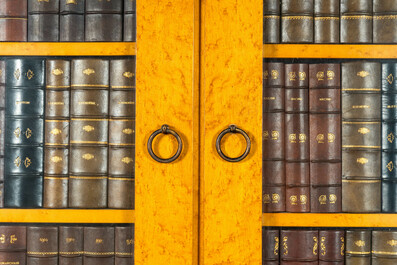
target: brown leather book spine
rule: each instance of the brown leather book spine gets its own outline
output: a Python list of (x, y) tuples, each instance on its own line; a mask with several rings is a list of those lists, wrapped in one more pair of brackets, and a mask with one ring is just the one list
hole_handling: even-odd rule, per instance
[(371, 265), (371, 230), (346, 230), (346, 238), (345, 265)]
[(290, 0), (283, 0), (281, 7), (281, 43), (313, 43), (314, 37), (314, 15), (314, 0), (304, 0), (300, 1)]
[(83, 42), (84, 40), (84, 15), (82, 14), (64, 14), (60, 15), (60, 41), (63, 42)]
[(269, 1), (264, 1), (264, 11), (263, 28), (264, 44), (269, 43), (280, 43), (280, 0), (267, 0)]
[(0, 264), (13, 264), (26, 265), (26, 226), (0, 226), (0, 238), (1, 242), (0, 247)]
[(108, 110), (109, 92), (109, 61), (101, 59), (77, 59), (72, 61), (71, 66), (71, 102), (70, 115), (71, 119), (70, 126), (70, 151), (69, 174), (69, 207), (74, 208), (107, 208), (108, 170), (108, 120), (109, 114)]
[(0, 41), (27, 41), (27, 0), (4, 0), (0, 2)]
[(73, 226), (69, 227), (65, 226), (59, 226), (59, 265), (83, 265), (83, 258), (84, 250), (83, 239), (84, 231), (83, 227), (77, 227)]
[(4, 207), (4, 155), (5, 137), (4, 139), (5, 123), (5, 74), (6, 76), (5, 69), (5, 61), (1, 60), (0, 61), (0, 208)]
[(284, 126), (285, 111), (284, 102), (284, 95), (285, 91), (284, 84), (284, 63), (264, 63), (263, 98), (263, 212), (281, 212), (285, 211), (285, 169)]
[(346, 0), (341, 0), (341, 18), (340, 16), (341, 22), (341, 43), (373, 43), (373, 17), (372, 0), (360, 0), (356, 1)]
[(342, 195), (343, 199), (342, 204), (342, 210), (345, 212), (380, 212), (381, 206), (381, 137), (381, 67), (380, 63), (374, 62), (350, 62), (348, 63), (342, 63)]
[(124, 0), (124, 23), (123, 36), (123, 40), (126, 41), (135, 42), (136, 40), (136, 1), (134, 0)]
[(319, 264), (344, 264), (345, 250), (345, 230), (324, 230), (319, 232), (319, 239), (320, 243), (319, 252)]
[(59, 0), (44, 1), (28, 0), (28, 40), (33, 42), (38, 41), (42, 41), (55, 42), (59, 41)]
[(58, 265), (58, 227), (43, 226), (41, 227), (27, 227), (27, 264), (37, 264), (54, 265)]
[(45, 118), (45, 143), (44, 166), (44, 208), (67, 208), (68, 194), (68, 176), (69, 172), (68, 168), (69, 160), (69, 131), (70, 117), (69, 113), (70, 83), (70, 62), (66, 60), (47, 60), (46, 65), (46, 95)]
[(123, 227), (115, 227), (115, 265), (127, 265), (134, 264), (134, 227), (132, 224), (131, 226)]
[(269, 229), (263, 226), (262, 231), (262, 245), (263, 243), (262, 252), (262, 264), (277, 264), (279, 263), (280, 241), (280, 231), (277, 229)]
[(285, 149), (286, 171), (286, 212), (310, 212), (310, 195), (309, 140), (309, 106), (308, 102), (309, 70), (307, 64), (285, 64)]
[(340, 4), (339, 0), (314, 0), (314, 43), (339, 43), (340, 29), (340, 25), (339, 8)]
[(280, 248), (281, 264), (318, 264), (319, 243), (318, 230), (281, 230), (280, 243)]
[(397, 263), (397, 232), (390, 230), (385, 230), (383, 231), (372, 231), (372, 265), (391, 265)]
[(135, 188), (134, 168), (135, 162), (135, 58), (131, 59), (127, 59), (111, 60), (110, 65), (110, 102), (109, 141), (109, 183), (108, 208), (124, 208), (133, 209), (135, 198), (134, 194)]
[(397, 43), (397, 31), (395, 30), (397, 27), (397, 3), (394, 1), (390, 1), (374, 0), (373, 3), (373, 42), (378, 44)]
[(109, 265), (114, 264), (115, 248), (115, 231), (114, 227), (84, 227), (84, 254), (83, 265)]
[(311, 194), (311, 212), (340, 212), (342, 200), (341, 195), (341, 116), (340, 89), (340, 64), (311, 64), (309, 67), (310, 80), (309, 84), (310, 118), (310, 172)]

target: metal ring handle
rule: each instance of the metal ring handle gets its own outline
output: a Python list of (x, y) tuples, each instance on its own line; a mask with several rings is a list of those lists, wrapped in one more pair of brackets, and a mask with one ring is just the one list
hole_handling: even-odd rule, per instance
[[(170, 163), (176, 160), (180, 155), (182, 150), (182, 145), (183, 147), (182, 141), (180, 137), (175, 131), (170, 129), (168, 125), (165, 124), (161, 126), (161, 129), (155, 130), (157, 131), (153, 132), (149, 138), (147, 145), (148, 151), (151, 157), (156, 161), (160, 163)], [(178, 144), (178, 148), (176, 153), (171, 157), (166, 159), (161, 158), (156, 155), (153, 150), (152, 145), (154, 138), (160, 133), (173, 135), (177, 140)]]
[[(216, 143), (216, 149), (219, 155), (225, 160), (229, 162), (239, 162), (241, 161), (249, 154), (251, 145), (251, 141), (249, 137), (245, 131), (239, 128), (235, 125), (230, 125), (229, 127), (221, 132), (217, 138)], [(234, 158), (231, 158), (227, 156), (222, 152), (221, 147), (221, 142), (222, 138), (228, 133), (239, 133), (243, 135), (246, 141), (247, 146), (244, 153), (238, 157)]]

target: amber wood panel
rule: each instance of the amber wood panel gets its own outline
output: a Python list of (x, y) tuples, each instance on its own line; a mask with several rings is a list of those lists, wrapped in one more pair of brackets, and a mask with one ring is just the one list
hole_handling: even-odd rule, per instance
[(133, 223), (135, 220), (135, 210), (120, 210), (106, 209), (102, 210), (70, 209), (0, 209), (0, 222), (5, 223), (81, 223)]
[(361, 58), (386, 59), (391, 58), (389, 59), (397, 58), (397, 45), (364, 45), (328, 44), (267, 44), (263, 46), (263, 56), (266, 58), (348, 58), (357, 59)]
[(353, 214), (349, 213), (323, 214), (311, 213), (307, 214), (297, 213), (263, 213), (263, 226), (271, 226), (294, 227), (397, 227), (397, 214)]
[(0, 56), (120, 56), (135, 55), (136, 49), (135, 43), (127, 42), (69, 42), (65, 43), (59, 42), (49, 42), (45, 43), (35, 42), (2, 42), (0, 45)]
[[(261, 141), (262, 119), (262, 66), (263, 48), (262, 44), (263, 0), (223, 1), (203, 0), (201, 12), (201, 94), (201, 168), (200, 187), (200, 264), (210, 265), (231, 264), (243, 264), (256, 265), (261, 264), (261, 188), (262, 146)], [(215, 141), (220, 132), (230, 125), (234, 124), (247, 132), (252, 142), (252, 148), (248, 157), (241, 162), (235, 163), (226, 162), (219, 157), (215, 148)], [(245, 150), (245, 139), (237, 135), (227, 135), (222, 142), (222, 148), (227, 155), (236, 157)]]
[[(169, 264), (176, 265), (194, 265), (198, 263), (198, 192), (198, 170), (193, 167), (197, 164), (198, 154), (198, 135), (194, 118), (194, 113), (198, 103), (198, 68), (197, 55), (198, 47), (196, 27), (198, 21), (197, 14), (198, 0), (169, 0), (167, 1), (137, 1), (137, 66), (136, 75), (137, 85), (136, 114), (136, 201), (135, 264), (140, 265)], [(169, 164), (162, 164), (154, 161), (149, 155), (146, 147), (149, 135), (166, 123), (181, 136), (184, 145), (182, 153), (178, 160)], [(156, 137), (153, 146), (155, 153), (163, 158), (172, 156), (178, 146), (175, 139), (168, 135)]]

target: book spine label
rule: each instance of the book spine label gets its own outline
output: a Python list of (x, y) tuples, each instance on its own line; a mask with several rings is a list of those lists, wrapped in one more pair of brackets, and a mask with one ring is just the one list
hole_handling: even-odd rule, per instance
[(264, 63), (263, 98), (263, 133), (262, 137), (263, 149), (263, 212), (280, 212), (285, 211), (285, 150), (284, 146), (285, 140), (284, 130), (285, 122), (285, 107), (284, 92), (285, 94), (284, 73), (285, 67), (283, 63)]
[(318, 262), (319, 244), (318, 230), (281, 230), (280, 243), (281, 263), (290, 262)]
[(342, 198), (343, 196), (342, 209), (345, 212), (379, 212), (381, 207), (380, 181), (381, 175), (381, 142), (380, 138), (381, 132), (381, 84), (380, 80), (381, 68), (380, 64), (375, 62), (350, 62), (348, 63), (342, 63), (342, 160)]
[(27, 264), (39, 264), (58, 265), (58, 227), (53, 227), (50, 226), (46, 227), (27, 227)]
[(46, 89), (45, 134), (44, 174), (44, 207), (49, 208), (67, 208), (68, 186), (68, 176), (69, 172), (68, 168), (69, 160), (69, 126), (70, 122), (69, 115), (70, 102), (69, 104), (70, 92), (70, 62), (65, 60), (47, 60), (46, 67)]
[(6, 64), (6, 110), (5, 115), (6, 119), (5, 130), (5, 155), (4, 159), (5, 181), (5, 207), (42, 207), (43, 163), (43, 135), (44, 129), (43, 125), (44, 107), (44, 60), (36, 59), (9, 59)]

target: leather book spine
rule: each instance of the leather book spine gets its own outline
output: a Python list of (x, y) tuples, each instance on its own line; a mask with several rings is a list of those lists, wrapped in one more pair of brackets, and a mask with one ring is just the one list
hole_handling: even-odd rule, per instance
[(310, 212), (310, 188), (309, 145), (309, 105), (308, 99), (309, 73), (308, 64), (285, 64), (285, 143), (286, 179), (286, 212)]
[(340, 29), (339, 30), (340, 25), (339, 8), (340, 5), (339, 0), (314, 0), (314, 43), (339, 43)]
[(356, 264), (363, 265), (371, 265), (371, 230), (348, 230), (344, 233), (346, 233), (346, 239), (345, 264), (348, 265), (358, 265)]
[(38, 1), (34, 0), (28, 0), (28, 41), (33, 42), (45, 41), (50, 42), (59, 42), (59, 0)]
[(68, 168), (69, 156), (69, 129), (70, 119), (69, 110), (70, 106), (69, 102), (70, 94), (70, 62), (66, 60), (47, 60), (46, 65), (46, 94), (45, 117), (45, 132), (44, 177), (44, 208), (67, 208), (68, 188), (68, 176), (69, 172)]
[(105, 42), (122, 41), (123, 37), (122, 22), (123, 18), (123, 14), (85, 14), (85, 40), (92, 42)]
[(310, 172), (311, 194), (311, 212), (341, 212), (341, 206), (341, 130), (340, 75), (340, 64), (311, 64), (309, 67), (309, 73), (310, 79), (309, 83), (310, 121)]
[(25, 0), (2, 0), (4, 1), (0, 1), (0, 17), (25, 17), (26, 19), (27, 13), (27, 1)]
[(29, 208), (42, 207), (43, 189), (43, 155), (44, 107), (45, 67), (44, 60), (38, 59), (10, 59), (6, 61), (6, 106), (5, 115), (6, 119), (5, 128), (5, 154), (4, 158), (5, 184), (5, 191), (4, 201), (5, 207), (22, 208)]
[(318, 264), (319, 243), (318, 230), (281, 230), (280, 243), (280, 248), (281, 264)]
[(4, 0), (0, 2), (0, 42), (9, 41), (27, 41), (27, 0)]
[(109, 181), (108, 208), (122, 208), (133, 209), (135, 198), (134, 194), (135, 186), (134, 163), (135, 165), (135, 58), (131, 59), (110, 60), (110, 99), (109, 114), (110, 118), (109, 123)]
[(280, 43), (280, 0), (267, 0), (269, 1), (264, 1), (264, 8), (263, 31), (263, 37), (264, 44), (269, 43)]
[(323, 230), (319, 232), (319, 239), (320, 243), (319, 252), (319, 258), (320, 264), (329, 264), (327, 263), (336, 264), (344, 264), (345, 250), (345, 230)]
[(134, 0), (124, 0), (124, 21), (123, 36), (123, 40), (126, 41), (135, 42), (136, 40), (136, 1)]
[(26, 226), (0, 226), (0, 264), (13, 264), (26, 265)]
[(263, 227), (262, 230), (262, 240), (263, 244), (262, 251), (262, 264), (274, 264), (274, 263), (278, 264), (279, 260), (280, 244), (280, 233), (279, 229), (270, 229)]
[(381, 63), (361, 61), (363, 62), (356, 62), (342, 63), (342, 198), (343, 196), (342, 208), (343, 212), (380, 212), (381, 206), (380, 180), (381, 178), (381, 92)]
[(74, 1), (66, 0), (60, 0), (60, 17), (59, 38), (61, 42), (84, 42), (84, 28), (85, 24), (84, 20), (85, 20), (84, 16), (85, 8), (85, 0), (72, 0)]
[(391, 265), (397, 263), (397, 232), (390, 230), (386, 230), (382, 231), (372, 231), (372, 265)]
[(109, 93), (109, 61), (100, 59), (77, 59), (72, 61), (71, 66), (71, 102), (70, 115), (71, 119), (70, 126), (70, 151), (69, 174), (69, 207), (74, 208), (107, 208), (108, 172), (108, 143)]
[(6, 76), (5, 67), (5, 62), (4, 60), (0, 60), (0, 208), (4, 207), (4, 150), (4, 145), (5, 141), (4, 137), (5, 127), (5, 74)]
[(27, 227), (27, 264), (33, 264), (58, 265), (58, 227), (44, 226), (39, 227)]
[(383, 63), (382, 66), (382, 142), (382, 163), (381, 167), (382, 177), (382, 212), (386, 212), (393, 213), (397, 212), (397, 199), (395, 195), (397, 180), (397, 172), (396, 168), (397, 162), (397, 140), (395, 139), (397, 131), (397, 87), (397, 82), (394, 80), (397, 75), (397, 64), (393, 63)]
[(340, 16), (341, 22), (341, 43), (373, 43), (373, 15), (372, 0), (360, 0), (356, 1), (346, 0), (341, 0), (341, 18)]
[(285, 112), (284, 101), (285, 86), (284, 83), (284, 63), (264, 63), (263, 98), (263, 174), (263, 212), (284, 212), (286, 207), (285, 202), (285, 168), (284, 127)]
[(109, 265), (114, 264), (115, 254), (115, 231), (114, 227), (84, 227), (84, 252), (83, 265)]
[(130, 225), (132, 226), (122, 227), (115, 227), (115, 265), (125, 265), (134, 264), (134, 225)]
[(314, 37), (314, 26), (313, 22), (314, 18), (314, 0), (304, 0), (300, 1), (290, 0), (283, 0), (281, 7), (281, 43), (313, 43)]
[(59, 226), (59, 265), (82, 265), (83, 263), (84, 246), (83, 243), (84, 231), (83, 227), (79, 227), (71, 226), (70, 227), (64, 226)]
[(85, 10), (85, 6), (86, 2), (85, 0), (60, 0), (60, 13), (63, 14), (84, 14)]

